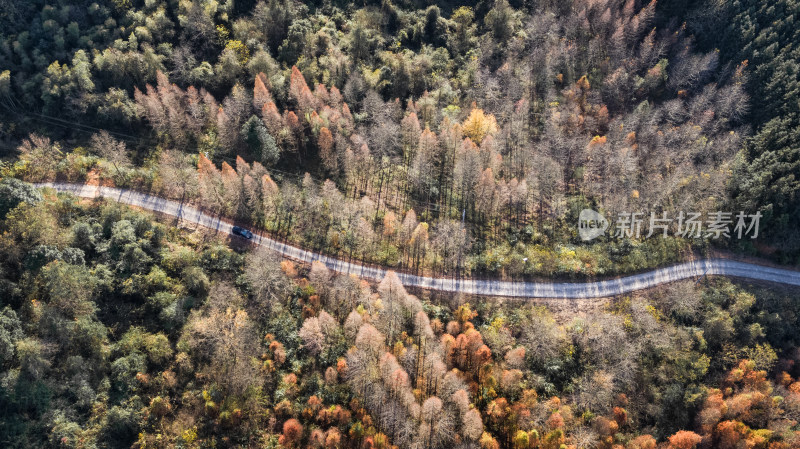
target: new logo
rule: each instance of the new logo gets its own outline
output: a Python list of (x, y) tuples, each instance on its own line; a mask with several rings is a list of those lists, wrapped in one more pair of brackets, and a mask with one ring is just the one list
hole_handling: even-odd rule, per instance
[(579, 217), (578, 231), (580, 236), (583, 241), (589, 241), (604, 234), (609, 227), (609, 223), (602, 214), (590, 209), (585, 209), (580, 212)]

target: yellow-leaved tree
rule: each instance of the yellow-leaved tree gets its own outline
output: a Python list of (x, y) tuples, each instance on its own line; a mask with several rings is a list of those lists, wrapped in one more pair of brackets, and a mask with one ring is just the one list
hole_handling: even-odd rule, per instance
[(472, 141), (479, 145), (486, 136), (496, 133), (498, 129), (496, 120), (494, 116), (490, 114), (486, 114), (481, 108), (475, 108), (473, 103), (473, 107), (468, 117), (464, 122), (462, 126), (462, 130), (465, 136), (469, 137)]

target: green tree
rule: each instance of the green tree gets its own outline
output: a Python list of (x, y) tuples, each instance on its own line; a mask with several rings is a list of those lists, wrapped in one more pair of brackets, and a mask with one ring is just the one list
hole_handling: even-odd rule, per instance
[(59, 113), (58, 108), (63, 105), (62, 100), (73, 109), (81, 109), (80, 101), (84, 95), (94, 91), (95, 85), (91, 73), (92, 63), (84, 50), (78, 50), (73, 57), (70, 66), (54, 61), (47, 69), (47, 74), (44, 79), (42, 97), (46, 108), (53, 113)]
[(280, 151), (274, 138), (271, 136), (261, 120), (257, 116), (253, 115), (246, 121), (242, 127), (242, 133), (247, 144), (254, 155), (266, 166), (271, 166), (278, 162), (280, 155)]
[(16, 345), (24, 336), (22, 330), (21, 323), (16, 313), (8, 305), (0, 311), (0, 370), (7, 364), (11, 362), (14, 358), (16, 353)]
[(97, 281), (86, 267), (70, 264), (55, 260), (43, 268), (39, 276), (43, 297), (47, 302), (49, 306), (67, 318), (75, 318), (87, 315), (91, 315), (95, 312), (96, 308), (92, 298)]
[(24, 182), (14, 178), (3, 178), (0, 182), (0, 219), (3, 219), (9, 211), (18, 205), (23, 202), (30, 204), (34, 204), (42, 200), (41, 193), (32, 184)]
[(486, 15), (484, 19), (484, 23), (491, 32), (496, 42), (502, 45), (505, 42), (513, 35), (516, 22), (515, 11), (511, 7), (507, 0), (496, 0), (494, 6)]
[(451, 20), (455, 26), (454, 32), (448, 35), (448, 44), (454, 55), (464, 55), (468, 50), (474, 46), (476, 28), (473, 22), (475, 16), (474, 12), (470, 7), (462, 6), (455, 10), (451, 16)]
[(743, 210), (754, 212), (761, 211), (764, 216), (760, 226), (760, 235), (764, 236), (774, 243), (780, 242), (777, 249), (788, 261), (797, 262), (796, 256), (800, 248), (800, 235), (796, 231), (796, 225), (800, 220), (800, 130), (800, 114), (772, 118), (748, 143), (747, 151), (738, 164), (732, 180), (733, 194)]

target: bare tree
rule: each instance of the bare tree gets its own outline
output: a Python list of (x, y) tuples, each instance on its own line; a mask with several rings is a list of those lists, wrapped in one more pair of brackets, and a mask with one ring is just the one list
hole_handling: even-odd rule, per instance
[(190, 161), (190, 156), (186, 155), (175, 150), (166, 150), (161, 153), (158, 167), (159, 171), (159, 188), (165, 195), (169, 197), (182, 199), (186, 197), (191, 197), (197, 192), (198, 186), (198, 181), (197, 170)]
[(258, 383), (258, 372), (251, 361), (255, 356), (257, 348), (256, 343), (258, 339), (255, 332), (255, 328), (247, 313), (243, 309), (210, 307), (210, 310), (203, 314), (195, 312), (190, 319), (187, 328), (189, 343), (198, 354), (206, 354), (210, 356), (207, 361), (206, 370), (218, 384), (225, 387), (229, 394), (241, 394), (249, 386)]
[(311, 352), (314, 357), (325, 354), (329, 349), (341, 339), (342, 332), (338, 322), (326, 312), (324, 310), (319, 313), (318, 317), (310, 317), (305, 320), (299, 332), (299, 335), (303, 341), (304, 347)]
[(250, 309), (260, 317), (267, 317), (275, 305), (280, 304), (286, 299), (292, 288), (292, 282), (281, 269), (280, 260), (275, 254), (263, 249), (259, 249), (249, 254), (245, 260), (244, 276), (251, 293)]
[(441, 258), (443, 271), (447, 272), (459, 269), (464, 258), (468, 253), (470, 246), (469, 236), (463, 224), (459, 221), (444, 219), (438, 222), (434, 229), (434, 236), (432, 240), (432, 247), (436, 255)]
[(440, 448), (445, 447), (452, 440), (453, 424), (452, 415), (443, 410), (443, 403), (438, 397), (432, 396), (425, 400), (422, 406), (421, 420), (419, 432), (419, 436), (423, 442), (423, 447), (428, 448)]
[(107, 131), (104, 130), (99, 133), (92, 135), (91, 142), (91, 148), (93, 152), (101, 157), (113, 167), (113, 176), (115, 182), (119, 182), (124, 171), (130, 167), (131, 163), (127, 148), (124, 142), (118, 140), (112, 137)]
[(524, 346), (529, 357), (536, 363), (544, 363), (557, 356), (567, 343), (566, 335), (564, 331), (547, 312), (541, 309), (534, 309), (528, 319), (524, 321), (521, 331), (520, 342)]

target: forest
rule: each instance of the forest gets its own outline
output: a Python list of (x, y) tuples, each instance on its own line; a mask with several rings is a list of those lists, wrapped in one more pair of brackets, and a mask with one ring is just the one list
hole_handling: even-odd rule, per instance
[(320, 263), (302, 267), (268, 253), (232, 246), (216, 235), (183, 228), (108, 200), (80, 200), (13, 180), (2, 180), (0, 298), (0, 444), (10, 448), (182, 448), (239, 447), (280, 448), (701, 448), (791, 448), (800, 446), (800, 350), (800, 305), (791, 291), (737, 283), (722, 278), (680, 282), (640, 295), (617, 298), (589, 314), (560, 313), (540, 304), (409, 293), (392, 273), (377, 285), (331, 272)]
[[(504, 0), (466, 5), (366, 4), (361, 7), (335, 3), (182, 1), (161, 3), (118, 1), (107, 4), (12, 2), (2, 15), (5, 33), (0, 48), (7, 69), (0, 74), (0, 141), (4, 142), (3, 175), (33, 181), (60, 179), (131, 187), (189, 201), (289, 241), (330, 254), (407, 270), (512, 277), (587, 277), (639, 271), (708, 252), (709, 248), (796, 263), (800, 254), (794, 225), (797, 209), (798, 57), (793, 19), (797, 13), (797, 2), (782, 1), (770, 7), (754, 2), (717, 2), (690, 8), (683, 2), (598, 1), (510, 3)], [(712, 241), (706, 237), (579, 240), (575, 226), (579, 210), (598, 209), (610, 217), (628, 211), (675, 215), (679, 212), (745, 211), (764, 215), (759, 239)]]
[[(103, 200), (81, 200), (30, 184), (58, 180), (128, 188), (186, 202), (272, 238), (344, 259), (422, 274), (510, 279), (585, 280), (632, 273), (720, 253), (795, 267), (800, 263), (800, 1), (794, 0), (482, 0), (474, 2), (387, 0), (351, 3), (332, 0), (3, 0), (0, 4), (0, 446), (12, 448), (355, 448), (606, 449), (800, 448), (800, 320), (795, 290), (714, 277), (679, 282), (595, 304), (588, 312), (571, 302), (565, 311), (549, 304), (406, 290), (394, 274), (376, 284), (330, 272), (322, 264), (296, 264), (232, 239)], [(581, 240), (576, 225), (584, 208), (612, 217), (636, 211), (657, 214), (743, 212), (762, 215), (759, 239), (713, 239), (705, 234)]]

